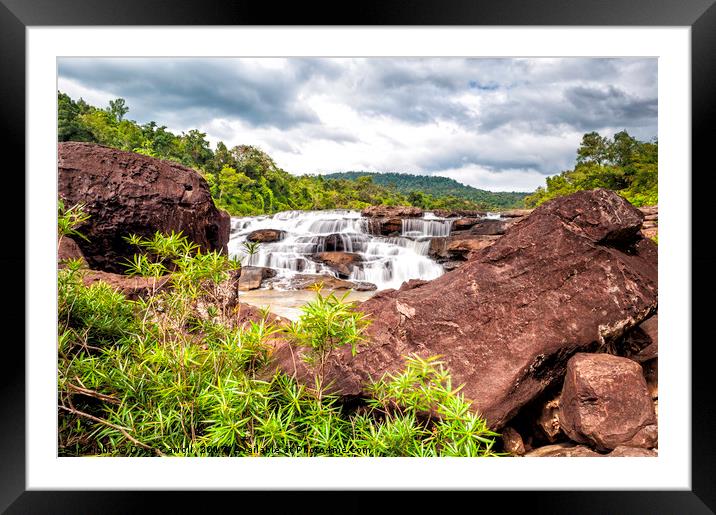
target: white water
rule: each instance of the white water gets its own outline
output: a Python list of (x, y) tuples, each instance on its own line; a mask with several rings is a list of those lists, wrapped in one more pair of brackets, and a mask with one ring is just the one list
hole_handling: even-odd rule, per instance
[[(312, 253), (338, 250), (360, 254), (364, 261), (353, 268), (349, 279), (374, 283), (379, 290), (390, 288), (399, 288), (402, 283), (411, 279), (432, 280), (444, 273), (443, 267), (428, 257), (430, 238), (449, 235), (452, 221), (435, 217), (431, 214), (425, 218), (404, 220), (400, 237), (383, 237), (370, 234), (368, 220), (357, 211), (334, 210), (330, 211), (287, 211), (268, 216), (232, 218), (229, 252), (232, 256), (241, 258), (243, 264), (273, 268), (277, 270), (280, 277), (289, 277), (298, 273), (315, 273), (337, 276), (331, 269), (310, 259)], [(281, 241), (273, 243), (261, 243), (257, 253), (249, 257), (243, 245), (248, 234), (259, 229), (273, 229), (285, 231), (286, 235)]]

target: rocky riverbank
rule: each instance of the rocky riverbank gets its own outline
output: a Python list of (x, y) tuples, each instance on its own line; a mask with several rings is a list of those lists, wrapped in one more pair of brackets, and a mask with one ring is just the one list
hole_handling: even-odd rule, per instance
[[(334, 352), (324, 367), (332, 392), (352, 406), (371, 395), (366, 386), (386, 373), (398, 373), (408, 355), (441, 355), (455, 385), (464, 384), (462, 392), (491, 428), (501, 432), (501, 449), (515, 456), (655, 456), (658, 448), (658, 288), (656, 232), (658, 228), (658, 208), (637, 209), (610, 190), (593, 190), (555, 199), (534, 210), (495, 214), (472, 212), (426, 214), (417, 208), (370, 207), (350, 222), (369, 226), (373, 237), (390, 239), (430, 226), (446, 232), (423, 241), (429, 254), (447, 270), (433, 280), (409, 280), (396, 288), (380, 291), (357, 307), (373, 320), (355, 356), (347, 349)], [(170, 277), (130, 277), (117, 273), (132, 251), (124, 237), (131, 233), (149, 236), (155, 232), (182, 231), (202, 248), (228, 251), (229, 217), (214, 206), (205, 181), (195, 172), (171, 163), (95, 145), (59, 144), (59, 195), (69, 204), (84, 202), (91, 218), (79, 229), (88, 239), (62, 237), (58, 243), (58, 266), (76, 258), (85, 267), (84, 284), (103, 281), (130, 298), (145, 298), (171, 285)], [(280, 278), (272, 268), (247, 264), (216, 289), (213, 301), (236, 308), (236, 324), (263, 317), (257, 308), (240, 303), (239, 290), (250, 290)], [(361, 239), (329, 238), (338, 231), (325, 231), (322, 251), (310, 250), (312, 259), (336, 272), (331, 288), (357, 288), (352, 266), (366, 261), (350, 245)], [(298, 358), (303, 351), (278, 335), (272, 340), (274, 347), (266, 374), (279, 370), (311, 386), (316, 371)], [(303, 289), (328, 279), (307, 267), (297, 278)], [(254, 237), (253, 241), (284, 240), (293, 236), (279, 226)], [(207, 301), (197, 299), (196, 318), (209, 318)], [(273, 322), (281, 326), (286, 320), (272, 317)]]

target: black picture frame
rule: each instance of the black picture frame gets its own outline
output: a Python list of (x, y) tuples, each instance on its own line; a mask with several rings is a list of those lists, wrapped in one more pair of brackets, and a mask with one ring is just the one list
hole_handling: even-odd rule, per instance
[[(495, 500), (498, 506), (528, 510), (532, 513), (716, 513), (716, 407), (709, 352), (712, 340), (707, 332), (716, 257), (702, 241), (708, 233), (710, 203), (706, 197), (714, 192), (713, 163), (706, 162), (716, 137), (716, 9), (715, 0), (573, 0), (430, 1), (393, 2), (372, 0), (344, 6), (346, 14), (338, 14), (339, 4), (323, 2), (274, 4), (244, 1), (126, 0), (115, 2), (92, 0), (0, 0), (0, 58), (4, 77), (0, 82), (0, 122), (5, 128), (0, 143), (5, 157), (17, 157), (17, 165), (4, 167), (5, 203), (12, 200), (4, 226), (5, 251), (0, 258), (6, 279), (3, 341), (0, 417), (2, 476), (0, 483), (0, 509), (9, 513), (124, 513), (151, 510), (151, 502), (161, 495), (162, 511), (191, 511), (235, 501), (228, 493), (112, 491), (108, 492), (26, 491), (25, 436), (25, 350), (23, 346), (25, 311), (24, 277), (15, 271), (25, 268), (25, 226), (17, 221), (26, 206), (25, 175), (18, 172), (25, 169), (25, 29), (30, 26), (151, 25), (376, 25), (639, 26), (691, 26), (692, 114), (692, 204), (691, 208), (692, 250), (692, 300), (692, 421), (691, 450), (692, 491), (479, 492), (476, 506), (487, 507)], [(326, 492), (309, 504), (313, 512), (322, 506), (343, 511), (375, 510), (374, 500), (359, 492)], [(277, 502), (290, 502), (294, 507), (309, 506), (303, 493), (267, 493), (239, 493), (242, 510), (256, 499), (274, 513)], [(445, 509), (446, 496), (423, 492), (412, 493), (425, 511), (432, 503)], [(678, 342), (686, 351), (690, 342)]]

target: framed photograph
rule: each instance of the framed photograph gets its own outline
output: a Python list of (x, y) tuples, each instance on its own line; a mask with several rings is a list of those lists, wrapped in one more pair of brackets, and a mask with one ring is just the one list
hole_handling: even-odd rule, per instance
[[(7, 223), (12, 250), (3, 260), (25, 297), (9, 303), (8, 327), (24, 315), (23, 346), (9, 344), (3, 384), (3, 483), (0, 507), (10, 513), (134, 510), (153, 491), (225, 491), (349, 491), (357, 506), (362, 490), (461, 490), (496, 497), (509, 490), (520, 504), (544, 513), (714, 513), (713, 399), (704, 326), (711, 282), (711, 254), (696, 245), (706, 221), (710, 175), (705, 160), (716, 108), (711, 86), (716, 62), (716, 7), (709, 1), (593, 4), (589, 1), (475, 4), (365, 5), (349, 20), (323, 20), (317, 6), (281, 10), (246, 4), (147, 3), (45, 2), (1, 0), (0, 45), (6, 75), (2, 105), (6, 155), (22, 156), (7, 185), (26, 223)], [(179, 496), (168, 503), (179, 508), (204, 497)]]

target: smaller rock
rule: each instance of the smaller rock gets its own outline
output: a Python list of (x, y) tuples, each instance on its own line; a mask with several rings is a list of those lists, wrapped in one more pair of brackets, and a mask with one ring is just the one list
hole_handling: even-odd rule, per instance
[(525, 448), (523, 440), (521, 436), (514, 428), (507, 426), (502, 430), (501, 434), (505, 451), (513, 455), (521, 456), (525, 454)]
[(535, 422), (540, 434), (550, 442), (555, 442), (562, 433), (562, 431), (559, 419), (559, 394), (556, 397), (545, 402)]
[(278, 230), (274, 229), (259, 229), (248, 234), (246, 238), (248, 242), (268, 243), (275, 242), (279, 241), (285, 237), (285, 231)]
[(658, 355), (658, 314), (644, 321), (626, 335), (622, 347), (622, 353), (626, 356), (638, 362), (643, 363), (655, 359)]
[(157, 278), (151, 277), (128, 276), (114, 273), (97, 270), (88, 270), (82, 275), (82, 279), (85, 286), (89, 286), (99, 281), (105, 282), (131, 300), (147, 297), (159, 291), (168, 285), (170, 275), (165, 275)]
[(658, 456), (658, 452), (653, 449), (647, 449), (623, 446), (619, 446), (610, 453), (605, 456), (610, 457), (654, 457)]
[(500, 220), (482, 220), (471, 228), (470, 234), (479, 235), (500, 235), (504, 234), (507, 226), (507, 222)]
[(581, 445), (577, 445), (573, 443), (560, 443), (537, 448), (525, 454), (525, 457), (603, 457), (603, 455), (596, 452), (588, 447)]
[(58, 244), (58, 267), (63, 269), (66, 265), (65, 262), (76, 259), (80, 259), (82, 263), (82, 267), (85, 268), (88, 266), (84, 255), (78, 244), (70, 236), (60, 236)]
[(468, 229), (474, 226), (480, 222), (480, 218), (458, 218), (452, 222), (452, 230), (463, 230)]
[(241, 291), (246, 291), (260, 288), (264, 279), (270, 278), (276, 276), (276, 271), (270, 268), (265, 267), (247, 266), (241, 266), (240, 273), (238, 280), (238, 289)]
[(657, 443), (657, 421), (652, 400), (640, 365), (631, 359), (605, 354), (576, 353), (568, 362), (560, 402), (560, 425), (569, 438), (576, 442), (589, 444), (600, 450), (610, 450), (622, 445), (652, 449)]
[(456, 260), (455, 259), (465, 260), (470, 252), (474, 252), (491, 246), (500, 236), (481, 236), (462, 233), (446, 237), (437, 237), (431, 239), (429, 249), (429, 256), (438, 259)]

